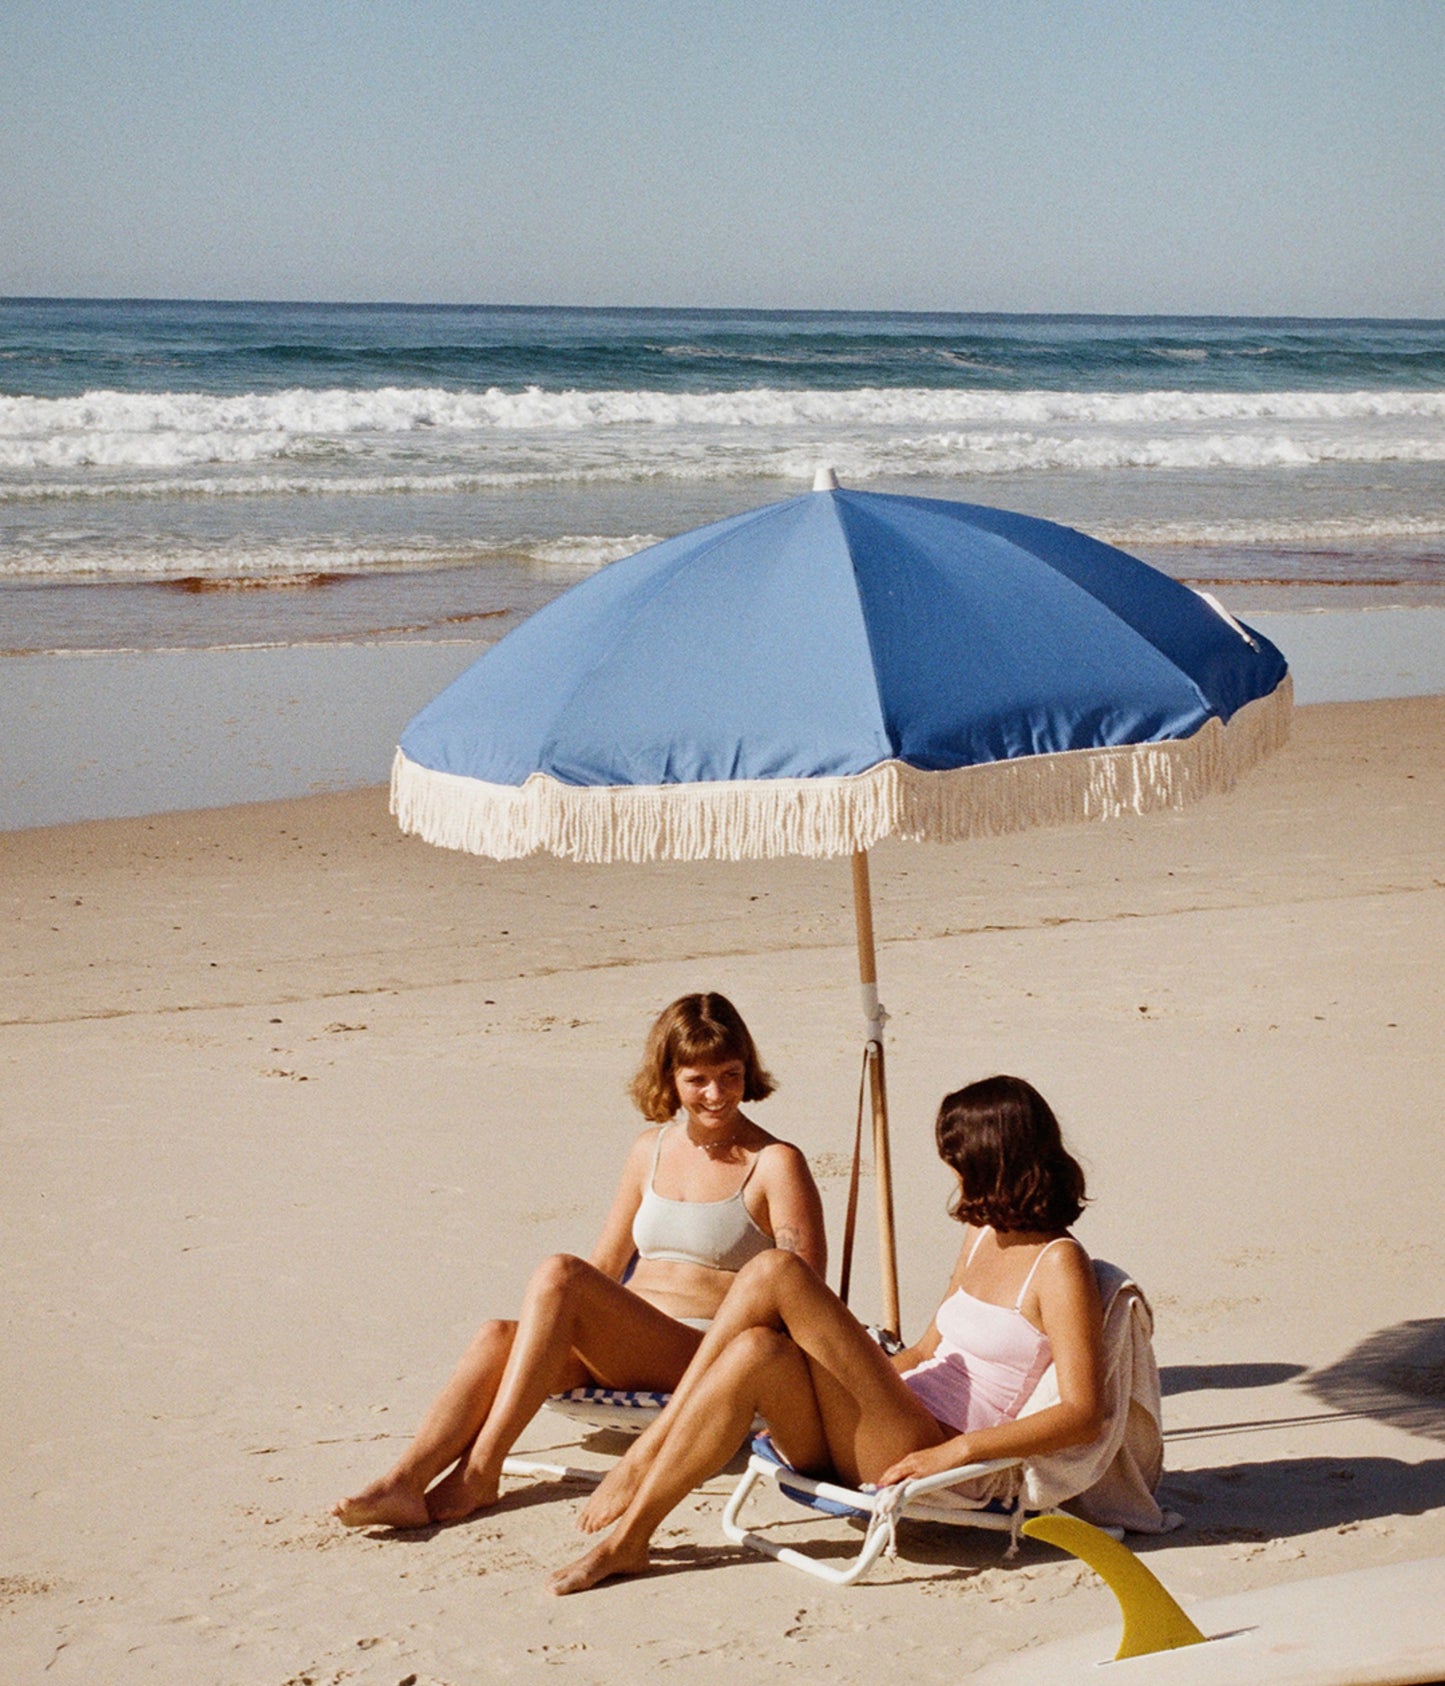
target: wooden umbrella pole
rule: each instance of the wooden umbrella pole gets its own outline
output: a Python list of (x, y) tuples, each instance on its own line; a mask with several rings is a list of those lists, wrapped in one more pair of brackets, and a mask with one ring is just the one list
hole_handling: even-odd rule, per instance
[(901, 1334), (883, 1039), (884, 1012), (878, 1001), (876, 960), (872, 916), (868, 858), (865, 850), (852, 855), (852, 867), (859, 973), (867, 1035), (867, 1059), (872, 1110), (881, 1285), (884, 1317), (893, 1333)]

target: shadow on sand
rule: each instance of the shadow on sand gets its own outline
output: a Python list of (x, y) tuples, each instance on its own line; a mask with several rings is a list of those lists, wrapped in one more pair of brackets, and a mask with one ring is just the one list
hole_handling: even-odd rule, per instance
[[(1383, 1457), (1309, 1457), (1229, 1464), (1166, 1475), (1160, 1501), (1182, 1512), (1190, 1529), (1208, 1539), (1261, 1540), (1334, 1528), (1343, 1529), (1371, 1519), (1420, 1514), (1445, 1504), (1445, 1458), (1415, 1464)], [(1137, 1549), (1143, 1542), (1131, 1536), (1129, 1543)]]
[[(1157, 1538), (1131, 1535), (1128, 1542), (1137, 1552), (1172, 1543), (1250, 1544), (1334, 1528), (1343, 1531), (1376, 1519), (1418, 1515), (1445, 1505), (1445, 1457), (1414, 1464), (1387, 1457), (1314, 1456), (1216, 1465), (1165, 1476), (1160, 1500), (1185, 1515), (1187, 1531)], [(1252, 1430), (1297, 1428), (1349, 1418), (1373, 1419), (1430, 1439), (1445, 1440), (1445, 1318), (1404, 1322), (1371, 1335), (1334, 1364), (1308, 1375), (1302, 1365), (1282, 1362), (1171, 1366), (1160, 1371), (1164, 1395), (1275, 1386), (1303, 1376), (1302, 1387), (1329, 1409), (1316, 1414), (1217, 1424), (1181, 1431), (1167, 1439), (1204, 1439)], [(927, 1524), (910, 1524), (908, 1556), (925, 1568), (964, 1577), (1000, 1562), (997, 1536)], [(719, 1542), (661, 1549), (655, 1556), (658, 1572), (731, 1567), (754, 1559)], [(586, 1488), (575, 1483), (544, 1480), (512, 1488), (484, 1515), (493, 1520), (536, 1505), (581, 1497)], [(615, 1454), (626, 1449), (629, 1438), (596, 1430), (582, 1442), (591, 1450)], [(858, 1543), (818, 1537), (808, 1547), (824, 1558), (852, 1554)], [(416, 1542), (434, 1538), (440, 1528), (373, 1533)], [(1053, 1556), (1051, 1548), (1025, 1545), (1025, 1560)], [(737, 1475), (745, 1465), (742, 1449), (726, 1471)]]
[(1308, 1376), (1303, 1385), (1313, 1396), (1340, 1411), (1375, 1418), (1406, 1431), (1436, 1440), (1445, 1440), (1445, 1318), (1406, 1321), (1372, 1334), (1337, 1362)]
[(1305, 1373), (1306, 1366), (1289, 1363), (1225, 1363), (1227, 1364), (1165, 1366), (1160, 1369), (1161, 1392), (1165, 1397), (1192, 1392), (1210, 1390), (1227, 1390), (1278, 1385)]
[[(1384, 1456), (1294, 1458), (1222, 1465), (1166, 1476), (1161, 1498), (1185, 1514), (1189, 1526), (1209, 1540), (1256, 1540), (1349, 1526), (1375, 1519), (1418, 1514), (1445, 1505), (1445, 1458), (1412, 1463)], [(1164, 1393), (1173, 1394), (1201, 1389), (1264, 1386), (1302, 1376), (1301, 1387), (1328, 1409), (1316, 1414), (1202, 1426), (1166, 1435), (1169, 1441), (1210, 1439), (1253, 1430), (1296, 1429), (1348, 1419), (1371, 1420), (1435, 1441), (1445, 1440), (1445, 1319), (1423, 1319), (1395, 1325), (1368, 1336), (1336, 1363), (1306, 1375), (1300, 1366), (1282, 1363), (1174, 1367), (1160, 1374)]]

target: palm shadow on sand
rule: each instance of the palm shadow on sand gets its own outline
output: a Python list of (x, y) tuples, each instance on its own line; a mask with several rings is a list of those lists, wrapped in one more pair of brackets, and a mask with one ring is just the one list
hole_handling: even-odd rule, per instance
[(1303, 1385), (1315, 1397), (1341, 1411), (1374, 1418), (1427, 1438), (1445, 1442), (1445, 1317), (1404, 1322), (1372, 1334), (1334, 1364), (1309, 1376)]

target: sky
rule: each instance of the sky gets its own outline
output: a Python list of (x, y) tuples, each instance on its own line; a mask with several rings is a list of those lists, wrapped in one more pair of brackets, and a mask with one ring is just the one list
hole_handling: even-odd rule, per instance
[(0, 69), (0, 295), (129, 296), (545, 304), (1445, 317), (1445, 0), (409, 0), (5, 0)]

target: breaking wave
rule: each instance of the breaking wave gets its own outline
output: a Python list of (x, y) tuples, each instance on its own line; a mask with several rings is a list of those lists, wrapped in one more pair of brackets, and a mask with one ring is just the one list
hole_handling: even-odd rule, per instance
[(394, 387), (371, 391), (298, 389), (227, 396), (203, 393), (95, 391), (75, 398), (0, 397), (0, 497), (140, 496), (426, 491), (657, 477), (702, 481), (763, 474), (796, 479), (810, 474), (821, 448), (856, 478), (926, 472), (1001, 473), (1055, 469), (1276, 468), (1320, 463), (1445, 462), (1445, 393), (1405, 391), (1229, 393), (1162, 390), (1132, 393), (1030, 392), (865, 388), (843, 391), (755, 388), (732, 392), (446, 390)]

